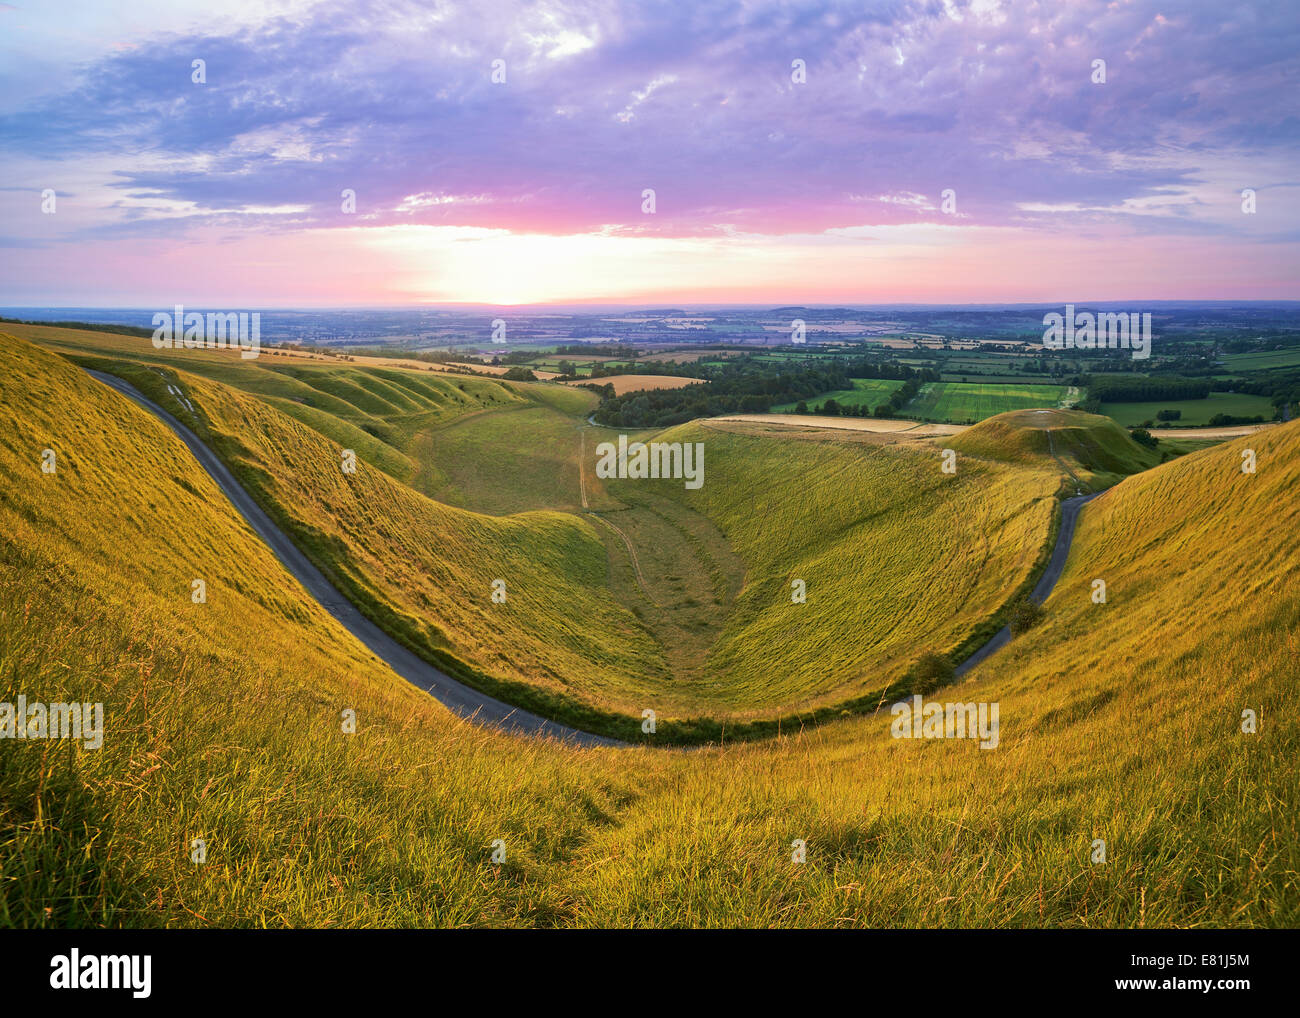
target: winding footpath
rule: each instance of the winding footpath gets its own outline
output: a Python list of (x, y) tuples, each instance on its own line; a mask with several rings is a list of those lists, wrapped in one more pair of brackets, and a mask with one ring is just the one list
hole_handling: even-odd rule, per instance
[[(1030, 594), (1031, 600), (1040, 605), (1047, 599), (1064, 569), (1076, 527), (1079, 512), (1085, 504), (1098, 496), (1099, 492), (1087, 495), (1074, 496), (1062, 502), (1062, 519), (1055, 546), (1047, 567)], [(954, 675), (961, 676), (1011, 641), (1010, 626), (1005, 626), (986, 643), (954, 669)]]
[[(569, 727), (501, 702), (449, 676), (391, 638), (341, 594), (241, 486), (229, 469), (187, 426), (119, 377), (85, 368), (90, 375), (151, 413), (177, 435), (235, 508), (291, 574), (328, 613), (398, 675), (427, 692), (454, 713), (467, 720), (522, 735), (550, 737), (581, 746), (627, 746), (624, 742)], [(1062, 503), (1062, 519), (1052, 557), (1030, 596), (1038, 604), (1044, 603), (1064, 569), (1081, 507), (1097, 496), (1093, 494), (1069, 498)], [(1007, 644), (1011, 638), (1010, 627), (1005, 627), (954, 670), (960, 676)]]
[(387, 635), (338, 591), (245, 491), (225, 465), (188, 427), (119, 377), (88, 369), (90, 375), (155, 415), (180, 438), (241, 515), (312, 598), (377, 657), (408, 682), (424, 690), (457, 715), (477, 723), (497, 727), (516, 734), (551, 737), (582, 746), (621, 746), (620, 741), (565, 726), (496, 700), (448, 676)]

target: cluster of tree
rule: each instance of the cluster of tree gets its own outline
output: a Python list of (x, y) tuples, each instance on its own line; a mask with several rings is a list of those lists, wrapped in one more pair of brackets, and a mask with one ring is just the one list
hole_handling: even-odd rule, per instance
[(809, 411), (806, 401), (800, 401), (795, 408), (795, 414), (806, 414), (811, 413), (821, 415), (867, 417), (872, 415), (871, 408), (864, 404), (850, 405), (840, 404), (837, 399), (832, 398)]
[(1208, 423), (1210, 427), (1228, 427), (1261, 423), (1266, 420), (1262, 415), (1244, 416), (1217, 413), (1211, 417)]
[[(604, 398), (594, 414), (594, 421), (609, 426), (632, 428), (672, 426), (698, 417), (719, 415), (736, 412), (752, 412), (764, 410), (768, 404), (764, 398), (756, 396), (709, 395), (706, 384), (697, 385), (675, 390), (654, 390), (627, 394), (621, 397), (610, 394)], [(606, 391), (612, 391), (612, 386), (607, 386)]]
[(903, 386), (893, 392), (885, 403), (876, 407), (876, 417), (897, 416), (901, 411), (903, 406), (916, 396), (922, 383), (921, 378), (913, 377), (907, 380)]
[(867, 358), (846, 361), (846, 373), (852, 378), (887, 379), (910, 381), (915, 380), (920, 383), (940, 381), (940, 371), (935, 368), (914, 368), (908, 365), (892, 362), (874, 360)]
[(1087, 382), (1090, 400), (1100, 403), (1111, 402), (1145, 402), (1201, 399), (1209, 397), (1211, 384), (1208, 380), (1179, 377), (1148, 377), (1144, 376), (1126, 377), (1099, 374), (1089, 376)]
[(600, 356), (615, 359), (635, 360), (638, 355), (638, 350), (634, 345), (592, 344), (562, 344), (555, 347), (555, 354), (561, 356)]
[(1300, 406), (1300, 368), (1273, 369), (1244, 381), (1235, 381), (1231, 383), (1231, 391), (1247, 394), (1268, 397), (1277, 410), (1276, 417), (1285, 417), (1284, 408)]
[(507, 365), (516, 365), (525, 364), (535, 359), (537, 355), (536, 351), (524, 350), (511, 351), (498, 355), (492, 356), (491, 363), (494, 365), (506, 364)]
[(749, 358), (741, 358), (709, 372), (715, 376), (701, 383), (677, 389), (634, 393), (605, 399), (595, 412), (595, 420), (603, 424), (627, 427), (669, 426), (699, 417), (741, 412), (764, 412), (776, 403), (793, 401), (833, 389), (848, 387), (848, 378), (841, 373), (800, 372), (780, 373), (748, 363)]
[[(925, 372), (917, 372), (889, 396), (887, 400), (877, 405), (874, 411), (874, 416), (883, 418), (899, 416), (904, 406), (917, 395), (922, 383), (920, 375)], [(833, 397), (810, 411), (806, 402), (801, 401), (796, 405), (795, 413), (800, 414), (812, 413), (821, 415), (866, 417), (873, 416), (873, 412), (866, 404), (852, 405), (843, 405)]]

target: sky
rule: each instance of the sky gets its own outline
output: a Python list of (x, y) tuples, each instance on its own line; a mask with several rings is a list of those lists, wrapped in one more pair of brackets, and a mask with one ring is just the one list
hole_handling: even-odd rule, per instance
[(1300, 7), (1275, 0), (1113, 2), (657, 0), (653, 2), (309, 2), (305, 0), (26, 0), (0, 3), (0, 305), (245, 307), (465, 303), (971, 303), (1300, 298)]

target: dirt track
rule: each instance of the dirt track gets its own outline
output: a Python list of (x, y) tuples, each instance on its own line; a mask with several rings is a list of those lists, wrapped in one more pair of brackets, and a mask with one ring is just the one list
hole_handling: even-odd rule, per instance
[[(967, 425), (929, 424), (906, 420), (826, 416), (796, 414), (738, 414), (708, 419), (703, 423), (730, 421), (784, 426), (847, 430), (921, 438), (958, 434), (967, 429)], [(1243, 426), (1212, 428), (1153, 429), (1152, 434), (1158, 438), (1186, 439), (1225, 440), (1251, 434), (1274, 425), (1269, 423)]]
[(967, 426), (922, 423), (914, 421), (877, 418), (840, 417), (797, 414), (739, 414), (708, 419), (703, 422), (706, 426), (712, 421), (752, 423), (793, 427), (807, 427), (855, 431), (923, 438), (959, 434)]

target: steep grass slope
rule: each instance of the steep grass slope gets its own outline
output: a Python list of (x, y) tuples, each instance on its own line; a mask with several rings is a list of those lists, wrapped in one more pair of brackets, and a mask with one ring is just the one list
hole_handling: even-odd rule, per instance
[[(453, 720), (434, 701), (398, 680), (305, 595), (233, 511), (180, 443), (154, 418), (57, 357), (5, 339), (0, 387), (0, 702), (104, 702), (104, 747), (91, 751), (72, 741), (0, 740), (0, 925), (335, 924), (544, 922), (567, 909), (559, 892), (533, 880), (532, 868), (628, 796), (624, 783), (580, 774), (583, 754), (561, 757), (547, 745), (516, 742)], [(492, 838), (509, 839), (512, 868), (498, 877), (486, 861)], [(342, 733), (342, 710), (357, 711), (358, 735)], [(208, 843), (204, 865), (189, 860), (196, 837)], [(191, 583), (206, 583), (206, 603), (193, 603)], [(55, 451), (54, 474), (41, 471), (43, 450)]]
[(182, 374), (186, 391), (198, 410), (194, 424), (199, 435), (223, 458), (244, 485), (338, 587), (392, 635), (447, 670), (513, 704), (586, 727), (605, 730), (619, 721), (608, 714), (621, 712), (623, 727), (613, 734), (628, 735), (638, 731), (640, 711), (664, 665), (657, 647), (632, 615), (608, 592), (606, 551), (588, 521), (570, 514), (544, 510), (501, 518), (465, 511), (431, 500), (358, 457), (354, 474), (345, 471), (342, 449), (261, 401), (225, 386)]
[[(988, 751), (967, 740), (891, 739), (889, 715), (731, 751), (708, 763), (713, 773), (688, 780), (668, 810), (640, 809), (619, 830), (601, 831), (586, 854), (597, 866), (585, 921), (600, 924), (745, 924), (1091, 926), (1295, 926), (1300, 920), (1300, 771), (1294, 764), (1300, 733), (1293, 707), (1300, 643), (1300, 421), (1267, 433), (1197, 453), (1123, 481), (1084, 510), (1069, 567), (1046, 606), (1047, 621), (931, 700), (1000, 703), (1000, 743)], [(787, 852), (792, 838), (804, 838), (817, 866), (791, 865)], [(1255, 450), (1258, 473), (1241, 473), (1242, 451)], [(1108, 603), (1092, 602), (1096, 578), (1107, 579)], [(1242, 731), (1246, 709), (1256, 712), (1257, 731)]]
[[(572, 515), (536, 512), (495, 520), (428, 500), (396, 480), (381, 458), (395, 450), (350, 424), (348, 415), (365, 413), (389, 427), (408, 424), (420, 487), (469, 497), (476, 506), (503, 513), (539, 503), (580, 511), (579, 449), (594, 463), (597, 428), (586, 442), (572, 413), (586, 404), (568, 390), (536, 385), (527, 400), (500, 383), (312, 364), (250, 369), (228, 353), (200, 352), (202, 370), (235, 378), (243, 389), (266, 388), (261, 376), (312, 380), (312, 390), (354, 408), (347, 413), (309, 408), (306, 428), (277, 413), (289, 400), (214, 383), (173, 366), (192, 351), (167, 351), (171, 366), (89, 361), (118, 371), (197, 430), (336, 584), (392, 634), (458, 676), (520, 706), (591, 729), (636, 736), (642, 709), (656, 709), (670, 732), (687, 720), (691, 738), (718, 737), (723, 723), (778, 718), (880, 694), (906, 671), (917, 643), (955, 654), (979, 637), (1029, 575), (1049, 539), (1058, 469), (1045, 457), (1032, 464), (979, 463), (947, 479), (929, 447), (883, 447), (831, 436), (818, 443), (746, 438), (693, 428), (687, 440), (707, 439), (710, 478), (699, 498), (670, 482), (616, 486), (631, 512), (607, 514), (599, 531)], [(440, 386), (473, 388), (478, 383), (512, 397), (493, 412), (465, 412), (427, 427)], [(584, 480), (592, 508), (617, 506), (611, 499), (588, 462)], [(350, 477), (340, 469), (342, 448), (354, 448), (362, 466)], [(808, 605), (790, 601), (794, 578), (814, 588)], [(507, 602), (491, 602), (492, 582), (505, 581)], [(99, 333), (73, 333), (78, 344), (106, 343)], [(499, 394), (476, 392), (480, 411)]]
[[(610, 494), (631, 505), (652, 508), (655, 499), (670, 500), (714, 521), (746, 567), (744, 585), (709, 656), (701, 683), (717, 701), (750, 708), (795, 703), (808, 708), (879, 693), (899, 679), (922, 649), (957, 656), (1032, 576), (1050, 542), (1062, 469), (1047, 455), (1012, 463), (971, 457), (959, 460), (955, 475), (942, 472), (945, 443), (886, 443), (871, 435), (829, 431), (785, 440), (693, 423), (657, 436), (656, 441), (700, 443), (704, 448), (705, 481), (697, 491), (678, 481), (630, 480), (606, 484)], [(806, 602), (794, 601), (796, 580), (803, 582)]]

